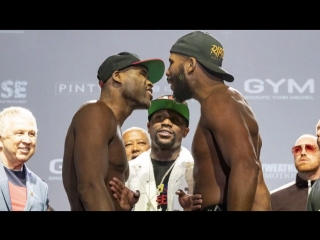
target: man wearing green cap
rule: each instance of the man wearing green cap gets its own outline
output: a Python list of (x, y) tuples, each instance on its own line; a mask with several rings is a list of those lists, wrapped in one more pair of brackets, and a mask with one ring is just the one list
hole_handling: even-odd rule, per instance
[(113, 197), (108, 183), (113, 177), (117, 177), (123, 184), (127, 180), (128, 174), (128, 163), (121, 133), (121, 126), (134, 110), (139, 109), (148, 109), (153, 98), (152, 93), (153, 84), (160, 80), (164, 73), (164, 62), (160, 59), (155, 59), (141, 60), (134, 54), (127, 52), (123, 52), (109, 57), (99, 67), (97, 76), (101, 89), (100, 100), (87, 102), (80, 107), (73, 117), (66, 136), (63, 160), (62, 173), (63, 185), (66, 192), (70, 205), (71, 211), (120, 211), (124, 209)]
[(202, 203), (201, 210), (208, 211), (224, 210), (231, 211), (271, 210), (270, 203), (270, 194), (263, 177), (260, 155), (262, 142), (257, 121), (253, 112), (241, 93), (226, 85), (224, 81), (232, 82), (235, 78), (221, 66), (224, 56), (224, 50), (220, 42), (208, 33), (201, 31), (194, 31), (178, 39), (171, 47), (169, 59), (170, 65), (166, 72), (167, 80), (177, 101), (181, 102), (193, 98), (199, 102), (201, 106), (200, 118), (195, 133), (192, 144), (192, 153), (196, 171), (194, 171), (194, 194), (202, 194)]
[[(148, 121), (147, 126), (151, 141), (151, 148), (129, 162), (130, 170), (130, 174), (126, 184), (129, 189), (140, 191), (140, 200), (135, 204), (134, 211), (180, 211), (193, 209), (193, 203), (197, 207), (196, 200), (201, 200), (199, 195), (190, 197), (193, 191), (193, 158), (190, 152), (186, 148), (181, 145), (182, 139), (186, 137), (189, 131), (189, 109), (186, 103), (180, 103), (175, 101), (171, 95), (166, 95), (156, 99), (151, 102), (151, 106), (148, 110)], [(124, 197), (123, 193), (125, 188), (120, 184), (117, 190), (110, 188), (116, 192), (115, 197), (119, 199)], [(116, 189), (117, 184), (111, 183)]]

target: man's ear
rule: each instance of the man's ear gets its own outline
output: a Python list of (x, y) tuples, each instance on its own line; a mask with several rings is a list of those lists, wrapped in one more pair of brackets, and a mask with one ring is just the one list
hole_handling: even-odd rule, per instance
[(112, 76), (112, 80), (119, 84), (122, 84), (121, 74), (120, 71), (117, 70), (113, 72)]
[(188, 134), (190, 130), (189, 127), (186, 127), (183, 133), (183, 138), (185, 138)]
[(102, 88), (104, 84), (105, 83), (101, 80), (99, 80), (99, 85), (101, 89), (102, 89)]
[(193, 72), (197, 63), (196, 59), (192, 57), (190, 57), (187, 62), (187, 72), (189, 73)]

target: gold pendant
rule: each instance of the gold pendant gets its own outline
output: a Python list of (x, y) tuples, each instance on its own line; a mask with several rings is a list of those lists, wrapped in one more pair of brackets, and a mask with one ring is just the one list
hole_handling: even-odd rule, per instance
[(164, 186), (165, 185), (161, 183), (160, 185), (159, 183), (157, 190), (156, 191), (158, 197), (162, 191), (163, 193)]

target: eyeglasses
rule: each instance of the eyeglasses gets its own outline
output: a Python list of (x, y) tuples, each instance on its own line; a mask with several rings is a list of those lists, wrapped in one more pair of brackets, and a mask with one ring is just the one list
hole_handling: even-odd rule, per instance
[(292, 151), (293, 155), (298, 156), (296, 155), (300, 155), (303, 149), (303, 147), (304, 145), (305, 150), (308, 154), (315, 154), (318, 150), (318, 148), (314, 145), (309, 144), (305, 144), (303, 145), (298, 145), (293, 147), (292, 146)]

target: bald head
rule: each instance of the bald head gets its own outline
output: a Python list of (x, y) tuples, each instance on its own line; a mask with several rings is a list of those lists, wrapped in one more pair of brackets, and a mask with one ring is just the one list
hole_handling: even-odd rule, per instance
[(312, 144), (316, 145), (317, 143), (317, 137), (311, 134), (304, 134), (302, 135), (296, 140), (295, 145), (308, 144)]

